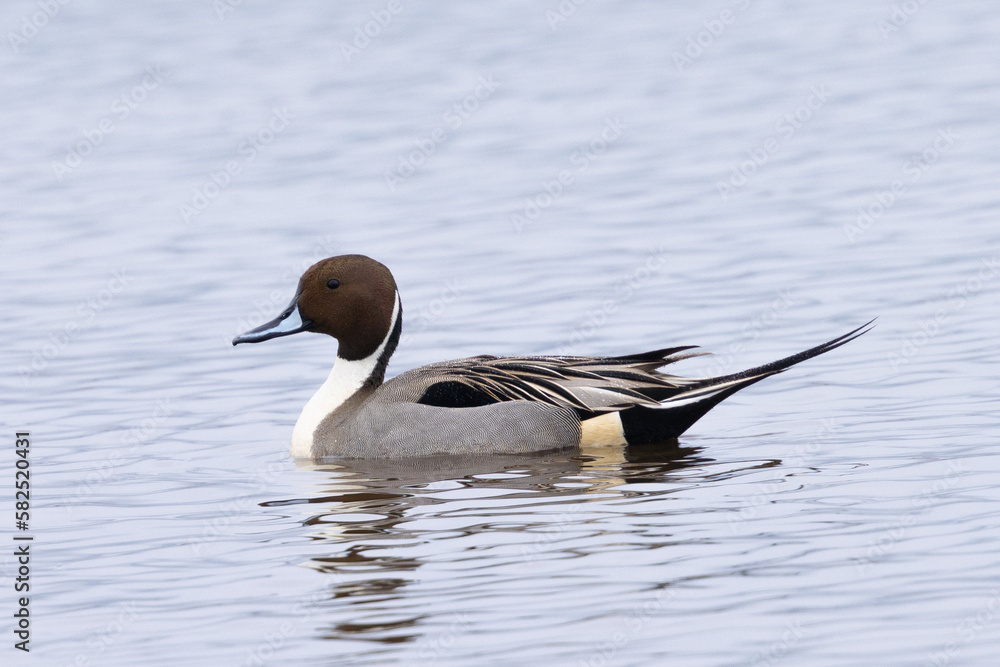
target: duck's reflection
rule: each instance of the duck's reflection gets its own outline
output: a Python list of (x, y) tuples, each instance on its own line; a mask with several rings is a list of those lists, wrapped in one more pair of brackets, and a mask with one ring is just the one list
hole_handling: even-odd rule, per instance
[(408, 598), (408, 588), (422, 577), (415, 573), (435, 555), (434, 540), (494, 534), (467, 549), (507, 547), (503, 532), (511, 535), (509, 560), (530, 564), (534, 559), (552, 557), (566, 527), (578, 518), (583, 504), (621, 494), (622, 485), (656, 482), (662, 485), (690, 479), (682, 474), (686, 469), (712, 461), (699, 456), (699, 449), (673, 445), (626, 452), (615, 448), (530, 456), (453, 456), (391, 461), (357, 460), (300, 464), (328, 475), (317, 495), (311, 498), (276, 500), (262, 504), (271, 507), (294, 504), (315, 504), (317, 511), (303, 523), (312, 528), (311, 537), (329, 542), (331, 555), (311, 558), (306, 565), (334, 577), (329, 600), (356, 606), (348, 622), (335, 623), (322, 632), (321, 637), (395, 643), (410, 641), (421, 634), (413, 631), (426, 616), (426, 609)]

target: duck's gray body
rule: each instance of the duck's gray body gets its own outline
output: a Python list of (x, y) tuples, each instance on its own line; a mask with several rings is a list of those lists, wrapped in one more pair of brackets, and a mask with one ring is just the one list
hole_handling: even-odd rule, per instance
[(292, 304), (275, 320), (235, 339), (233, 343), (256, 342), (301, 331), (325, 332), (341, 341), (338, 357), (328, 380), (306, 405), (293, 431), (292, 452), (296, 456), (394, 459), (417, 456), (474, 454), (523, 454), (588, 446), (647, 445), (672, 441), (719, 402), (740, 389), (848, 342), (865, 332), (868, 324), (836, 339), (778, 361), (732, 375), (707, 378), (682, 378), (656, 370), (691, 355), (691, 345), (616, 357), (503, 357), (481, 356), (433, 364), (413, 369), (383, 383), (384, 371), (400, 337), (402, 317), (401, 303), (389, 270), (365, 256), (341, 256), (319, 262), (304, 274)]
[[(393, 458), (447, 454), (520, 454), (578, 447), (581, 439), (580, 421), (572, 410), (526, 401), (511, 401), (482, 406), (456, 409), (425, 405), (405, 400), (393, 400), (390, 391), (378, 391), (358, 409), (345, 404), (343, 414), (330, 414), (314, 432), (313, 457), (337, 456), (351, 458)], [(389, 388), (391, 381), (383, 387)]]

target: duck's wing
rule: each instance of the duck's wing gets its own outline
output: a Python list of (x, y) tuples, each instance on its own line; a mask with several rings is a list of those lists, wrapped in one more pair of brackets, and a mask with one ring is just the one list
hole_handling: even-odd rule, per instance
[(682, 346), (616, 357), (543, 356), (521, 357), (502, 357), (482, 356), (435, 364), (416, 370), (426, 381), (432, 377), (417, 402), (442, 407), (473, 407), (499, 402), (519, 400), (535, 401), (573, 410), (584, 418), (641, 405), (654, 406), (669, 397), (683, 391), (697, 381), (660, 373), (657, 368), (700, 354), (687, 352), (695, 346)]

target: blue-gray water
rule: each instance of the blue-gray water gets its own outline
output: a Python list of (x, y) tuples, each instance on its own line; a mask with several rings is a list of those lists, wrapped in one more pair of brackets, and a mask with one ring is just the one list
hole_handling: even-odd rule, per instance
[[(3, 491), (3, 664), (86, 665), (556, 664), (561, 665), (989, 665), (1000, 651), (1000, 458), (997, 451), (1000, 92), (999, 15), (989, 2), (904, 2), (468, 3), (445, 8), (421, 3), (118, 2), (10, 0), (0, 9), (3, 145), (0, 181), (4, 443), (24, 427), (32, 431), (32, 637), (29, 657), (13, 649), (12, 491)], [(683, 373), (732, 372), (820, 343), (877, 316), (878, 327), (862, 339), (731, 397), (682, 437), (679, 452), (397, 464), (297, 465), (287, 455), (292, 424), (334, 359), (334, 341), (304, 335), (234, 350), (228, 340), (283, 308), (302, 269), (321, 256), (366, 253), (391, 266), (402, 291), (405, 336), (389, 372), (474, 353), (619, 353), (697, 343), (717, 356), (684, 362)], [(14, 456), (7, 448), (2, 486), (12, 489)]]

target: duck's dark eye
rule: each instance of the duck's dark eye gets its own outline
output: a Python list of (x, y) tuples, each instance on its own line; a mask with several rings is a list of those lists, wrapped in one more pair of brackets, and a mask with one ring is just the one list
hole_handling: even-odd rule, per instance
[(339, 280), (335, 279), (330, 279), (327, 283), (327, 287), (330, 289), (334, 289), (339, 288), (340, 284)]

